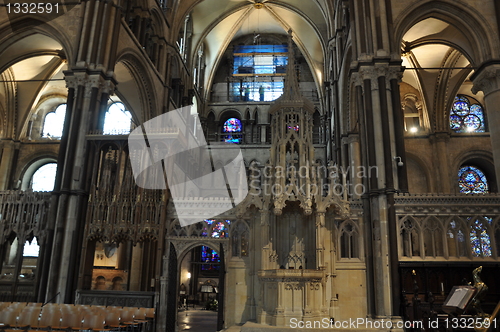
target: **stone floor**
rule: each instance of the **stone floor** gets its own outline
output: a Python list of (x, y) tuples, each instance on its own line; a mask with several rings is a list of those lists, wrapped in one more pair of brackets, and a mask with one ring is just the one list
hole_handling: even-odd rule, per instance
[(217, 312), (204, 310), (188, 309), (190, 310), (178, 311), (178, 323), (179, 331), (202, 332), (215, 332), (217, 324)]

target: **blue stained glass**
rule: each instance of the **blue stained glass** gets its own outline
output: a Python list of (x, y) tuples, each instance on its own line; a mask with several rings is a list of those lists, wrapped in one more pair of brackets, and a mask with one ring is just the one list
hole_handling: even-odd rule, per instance
[(462, 119), (460, 116), (456, 115), (451, 115), (450, 118), (450, 128), (455, 131), (459, 131), (462, 126)]
[(484, 111), (481, 105), (471, 97), (457, 96), (450, 112), (450, 129), (455, 132), (459, 133), (468, 132), (485, 132), (485, 126)]
[(471, 232), (471, 236), (470, 234), (471, 239), (471, 243), (473, 256), (478, 257), (482, 256), (481, 255), (481, 251), (480, 247), (479, 240), (476, 235), (475, 232)]
[[(242, 130), (241, 122), (239, 119), (235, 118), (230, 118), (224, 122), (223, 128), (223, 132), (226, 133), (240, 133)], [(227, 135), (224, 137), (224, 141), (228, 143), (241, 143), (242, 137), (241, 135)]]
[(288, 46), (286, 45), (280, 44), (282, 45), (238, 45), (234, 47), (234, 53), (287, 53), (288, 51)]
[(487, 257), (491, 256), (491, 244), (489, 235), (488, 235), (486, 227), (484, 227), (480, 220), (476, 219), (471, 226), (470, 238), (471, 242), (473, 256), (478, 257)]
[(485, 174), (481, 170), (476, 167), (472, 166), (465, 166), (460, 169), (458, 173), (459, 183), (459, 188), (461, 193), (469, 194), (486, 193), (489, 191), (487, 181)]
[(481, 106), (477, 104), (474, 104), (470, 106), (470, 111), (469, 113), (474, 115), (481, 116), (483, 115), (483, 110)]
[(214, 221), (215, 223), (215, 219), (207, 219), (203, 221), (207, 224), (205, 225), (204, 225), (202, 234), (201, 235), (205, 237), (208, 236), (208, 230), (212, 224)]
[(241, 132), (242, 129), (240, 120), (236, 118), (230, 118), (224, 122), (223, 131), (226, 132)]
[(468, 102), (460, 101), (455, 101), (454, 105), (453, 106), (453, 112), (461, 116), (465, 116), (465, 115), (469, 114), (469, 104)]
[(212, 232), (212, 237), (215, 238), (227, 238), (228, 236), (228, 232), (227, 228), (223, 222), (219, 222), (213, 227)]
[[(217, 252), (214, 250), (206, 246), (201, 246), (201, 262), (208, 263), (219, 263), (220, 259)], [(217, 270), (219, 269), (219, 265), (207, 264), (202, 264), (201, 266), (201, 270), (206, 271), (213, 270)]]
[(227, 143), (241, 143), (241, 137), (239, 137), (231, 135), (227, 135), (224, 140)]
[(481, 127), (481, 121), (479, 117), (475, 115), (468, 115), (468, 116), (464, 118), (464, 124), (466, 125), (467, 131), (475, 131)]

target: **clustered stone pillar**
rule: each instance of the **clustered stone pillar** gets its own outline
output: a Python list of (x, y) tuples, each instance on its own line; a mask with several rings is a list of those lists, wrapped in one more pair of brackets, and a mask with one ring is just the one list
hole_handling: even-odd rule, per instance
[(364, 182), (367, 190), (363, 195), (367, 211), (364, 217), (369, 230), (366, 236), (371, 238), (372, 247), (366, 249), (371, 253), (367, 263), (369, 280), (371, 274), (373, 281), (371, 285), (373, 297), (372, 311), (376, 318), (384, 319), (393, 315), (397, 306), (398, 287), (397, 266), (397, 250), (393, 250), (394, 244), (397, 240), (395, 212), (391, 207), (395, 190), (396, 165), (394, 161), (395, 139), (403, 139), (396, 137), (396, 133), (393, 113), (400, 110), (391, 105), (400, 97), (393, 95), (400, 91), (393, 91), (393, 85), (391, 81), (400, 77), (400, 67), (387, 64), (375, 64), (373, 65), (360, 67), (358, 71), (352, 75), (353, 83), (357, 86), (359, 115), (361, 127), (360, 131), (361, 145), (363, 145), (367, 155), (361, 155), (360, 161), (366, 170), (365, 174), (368, 178)]
[[(497, 106), (500, 105), (500, 64), (493, 64), (486, 67), (481, 67), (471, 78), (474, 85), (471, 91), (475, 94), (482, 90), (484, 94), (484, 101), (488, 119), (488, 124), (491, 140), (493, 142), (500, 142), (500, 113)], [(500, 144), (492, 144), (492, 148), (497, 184), (497, 188), (500, 188)]]

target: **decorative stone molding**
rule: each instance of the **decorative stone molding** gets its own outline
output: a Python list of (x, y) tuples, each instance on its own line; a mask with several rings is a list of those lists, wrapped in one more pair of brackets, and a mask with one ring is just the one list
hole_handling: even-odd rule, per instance
[(186, 237), (179, 238), (167, 237), (167, 240), (174, 244), (176, 249), (177, 255), (180, 258), (186, 251), (195, 247), (204, 245), (209, 247), (215, 250), (219, 249), (220, 244), (222, 244), (225, 253), (228, 253), (229, 247), (228, 249), (229, 242), (228, 238), (221, 239), (204, 237), (202, 238), (198, 237), (184, 238)]
[(395, 196), (396, 213), (412, 214), (410, 213), (419, 214), (438, 213), (442, 214), (451, 213), (465, 213), (496, 214), (500, 213), (500, 195), (496, 194), (480, 195), (420, 195), (415, 194), (411, 195), (404, 195), (400, 194)]
[(258, 271), (258, 277), (263, 281), (272, 282), (276, 282), (280, 281), (285, 282), (302, 282), (307, 281), (320, 283), (325, 277), (325, 270), (299, 269), (277, 269), (275, 270), (262, 270)]
[(101, 290), (97, 291), (77, 290), (76, 299), (76, 304), (95, 305), (114, 306), (137, 307), (154, 307), (155, 303), (155, 292), (138, 292), (128, 291), (124, 292), (116, 291), (103, 291)]
[(44, 243), (48, 226), (47, 222), (51, 193), (49, 192), (20, 191), (6, 191), (0, 192), (0, 244), (3, 244), (12, 233), (16, 234), (20, 243), (24, 243), (31, 234), (37, 237), (39, 245)]

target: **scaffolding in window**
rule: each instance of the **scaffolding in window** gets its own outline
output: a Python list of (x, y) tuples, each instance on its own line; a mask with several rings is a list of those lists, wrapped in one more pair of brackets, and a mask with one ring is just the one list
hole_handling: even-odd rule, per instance
[(232, 79), (230, 83), (230, 93), (229, 100), (234, 101), (272, 101), (278, 98), (283, 93), (284, 79), (288, 62), (288, 45), (236, 45), (233, 50), (233, 64)]

